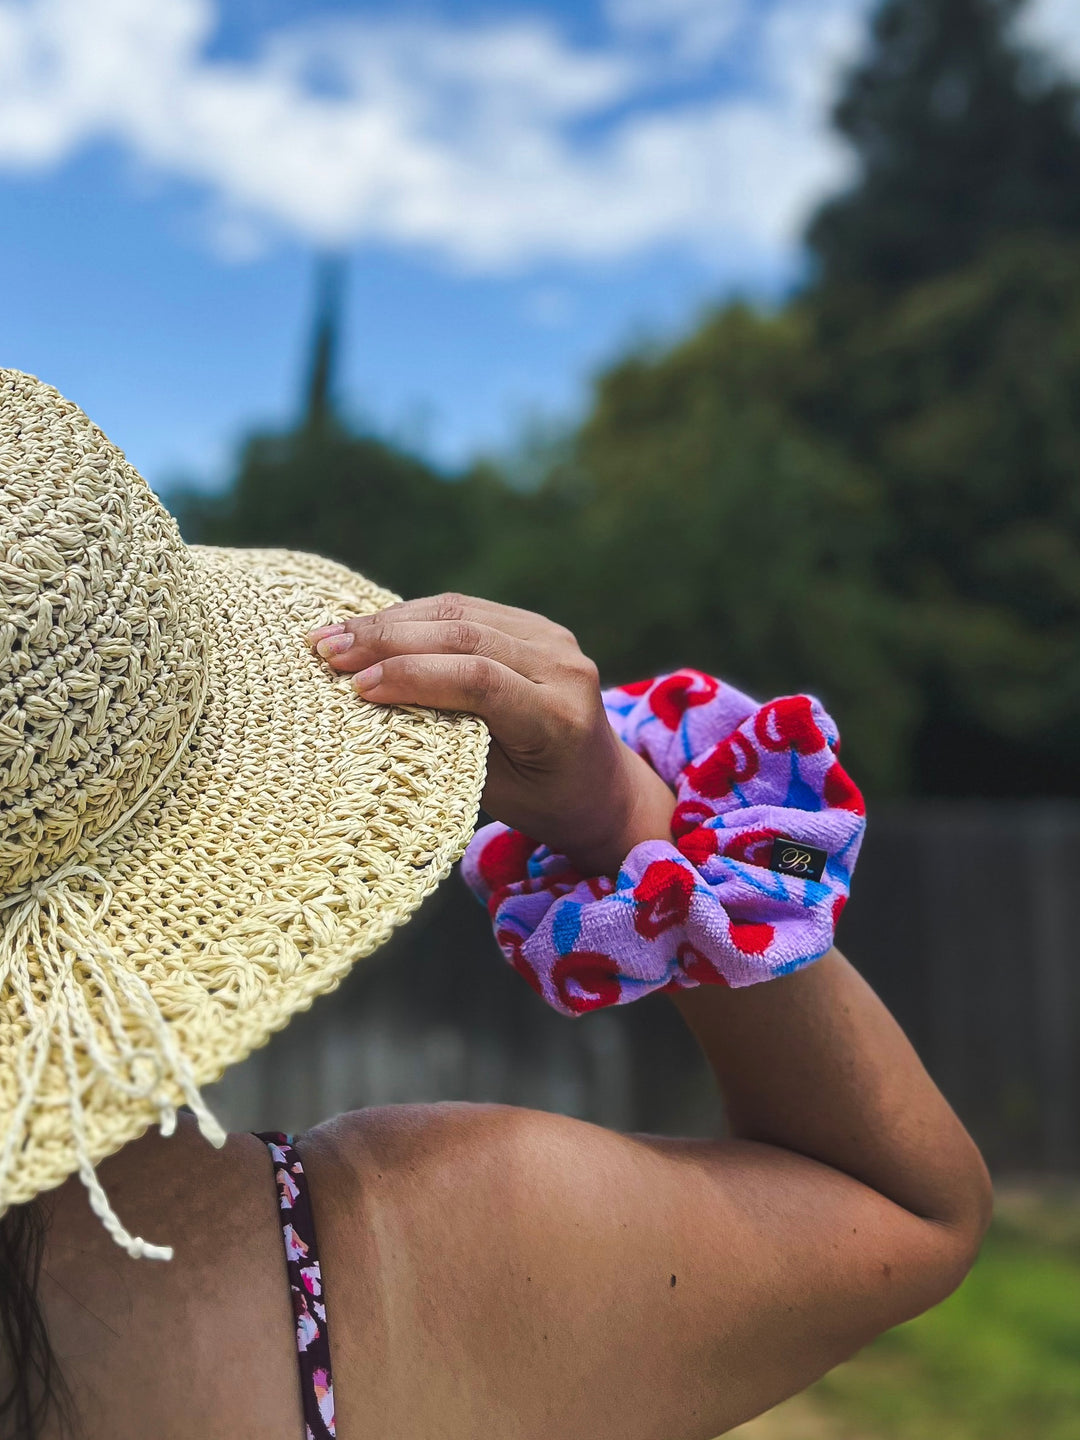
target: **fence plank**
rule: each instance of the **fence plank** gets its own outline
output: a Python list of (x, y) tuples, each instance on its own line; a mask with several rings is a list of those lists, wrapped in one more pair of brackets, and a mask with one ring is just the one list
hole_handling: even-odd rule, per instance
[(1076, 876), (1079, 845), (1076, 825), (1063, 810), (1046, 808), (1034, 818), (1026, 834), (1033, 899), (1031, 944), (1040, 1047), (1042, 1169), (1064, 1173), (1075, 1168), (1080, 1148), (1078, 1129), (1078, 1080), (1075, 1059), (1079, 1037), (1076, 998), (1076, 977), (1079, 959), (1076, 926), (1069, 923), (1072, 912), (1070, 876)]

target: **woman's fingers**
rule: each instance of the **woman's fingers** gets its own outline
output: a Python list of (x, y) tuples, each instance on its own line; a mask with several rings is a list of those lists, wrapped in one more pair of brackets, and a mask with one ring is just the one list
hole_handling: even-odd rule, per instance
[(312, 643), (331, 634), (341, 634), (345, 629), (356, 633), (382, 624), (406, 621), (421, 621), (439, 623), (472, 623), (485, 625), (522, 640), (574, 641), (569, 631), (542, 616), (526, 610), (456, 593), (443, 594), (400, 602), (374, 614), (350, 619), (345, 625), (321, 627), (308, 636)]
[(504, 748), (533, 747), (542, 737), (544, 729), (539, 687), (514, 670), (486, 656), (450, 654), (396, 654), (356, 674), (352, 683), (364, 699), (381, 704), (417, 705), (480, 715)]
[(472, 619), (435, 621), (398, 619), (386, 616), (376, 618), (373, 623), (347, 627), (343, 633), (323, 638), (316, 646), (318, 653), (337, 669), (346, 673), (358, 671), (397, 654), (450, 654), (483, 656), (514, 670), (532, 680), (540, 680), (552, 670), (540, 648)]
[(477, 597), (463, 595), (456, 592), (445, 592), (440, 594), (397, 603), (387, 612), (405, 618), (444, 621), (473, 620), (490, 625), (522, 638), (529, 639), (558, 632), (569, 635), (553, 622), (537, 613)]
[[(493, 738), (483, 802), (492, 816), (569, 854), (571, 845), (590, 856), (607, 852), (589, 839), (598, 826), (621, 826), (619, 817), (628, 813), (626, 764), (619, 763), (618, 743), (605, 714), (596, 666), (583, 655), (570, 631), (540, 615), (468, 596), (445, 594), (395, 604), (371, 616), (358, 617), (313, 631), (308, 639), (337, 670), (352, 674), (357, 693), (375, 704), (417, 706), (476, 714), (486, 722)], [(614, 820), (596, 818), (605, 814), (604, 794)]]

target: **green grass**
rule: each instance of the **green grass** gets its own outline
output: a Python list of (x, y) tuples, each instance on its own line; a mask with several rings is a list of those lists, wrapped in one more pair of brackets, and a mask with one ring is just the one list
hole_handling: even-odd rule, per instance
[(856, 1436), (885, 1440), (1080, 1440), (1080, 1206), (1021, 1200), (1002, 1207), (978, 1263), (962, 1287), (940, 1307), (879, 1339), (851, 1362), (834, 1371), (809, 1392), (817, 1407), (833, 1421), (837, 1440)]

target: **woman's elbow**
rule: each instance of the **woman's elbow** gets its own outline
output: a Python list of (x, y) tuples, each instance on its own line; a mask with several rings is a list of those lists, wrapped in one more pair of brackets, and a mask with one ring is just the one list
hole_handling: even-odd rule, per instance
[(994, 1196), (991, 1178), (980, 1153), (976, 1150), (971, 1179), (965, 1204), (951, 1226), (955, 1256), (945, 1295), (950, 1294), (957, 1288), (975, 1264), (993, 1217)]
[(967, 1165), (962, 1188), (946, 1215), (925, 1220), (924, 1225), (932, 1226), (932, 1241), (921, 1256), (918, 1304), (911, 1314), (918, 1314), (944, 1301), (960, 1286), (975, 1264), (993, 1216), (993, 1188), (991, 1178), (980, 1153), (972, 1145), (972, 1155)]

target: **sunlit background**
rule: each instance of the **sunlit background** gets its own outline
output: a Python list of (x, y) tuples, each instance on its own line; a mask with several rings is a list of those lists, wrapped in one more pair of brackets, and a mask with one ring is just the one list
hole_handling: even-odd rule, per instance
[[(39, 374), (84, 406), (168, 500), (191, 541), (292, 546), (336, 556), (405, 594), (459, 588), (540, 609), (573, 626), (609, 681), (695, 664), (763, 695), (813, 689), (840, 721), (847, 763), (870, 797), (870, 831), (840, 941), (886, 998), (983, 1147), (1001, 1184), (1001, 1215), (974, 1276), (946, 1306), (883, 1340), (799, 1400), (746, 1429), (763, 1440), (1080, 1440), (1080, 935), (1075, 922), (1080, 840), (1080, 2), (1060, 0), (609, 0), (604, 3), (375, 4), (248, 0), (0, 0), (0, 363)], [(412, 1099), (496, 1099), (560, 1110), (619, 1127), (701, 1133), (715, 1126), (716, 1101), (704, 1066), (664, 997), (565, 1022), (498, 959), (482, 913), (453, 881), (385, 951), (217, 1087), (216, 1105), (233, 1126), (304, 1126), (345, 1107)]]
[[(805, 272), (801, 230), (817, 202), (852, 174), (852, 156), (828, 124), (840, 70), (864, 42), (868, 0), (609, 0), (605, 3), (367, 4), (302, 0), (4, 0), (0, 5), (0, 221), (5, 251), (0, 293), (5, 354), (76, 396), (159, 487), (181, 475), (223, 481), (237, 436), (255, 420), (286, 416), (296, 402), (298, 349), (308, 316), (310, 253), (325, 246), (351, 255), (341, 387), (349, 411), (449, 466), (515, 443), (523, 425), (580, 415), (586, 376), (634, 338), (669, 336), (691, 323), (701, 305), (731, 291), (776, 298)], [(1020, 28), (1080, 67), (1080, 9), (1068, 0), (1037, 0)]]

